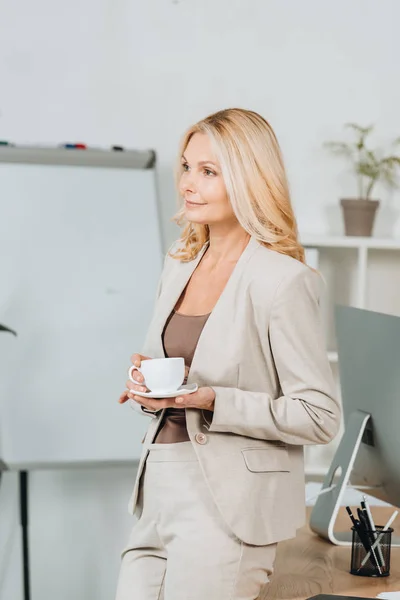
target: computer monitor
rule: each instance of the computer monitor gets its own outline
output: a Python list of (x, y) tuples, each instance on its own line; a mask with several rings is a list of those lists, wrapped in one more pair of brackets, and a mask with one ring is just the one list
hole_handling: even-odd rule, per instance
[(337, 544), (350, 544), (350, 532), (334, 532), (334, 523), (346, 485), (350, 482), (354, 486), (371, 486), (365, 493), (384, 500), (395, 506), (400, 506), (400, 317), (346, 306), (335, 306), (335, 319), (343, 413), (345, 431), (323, 485), (323, 489), (330, 487), (335, 483), (334, 476), (341, 470), (337, 484), (330, 492), (320, 495), (312, 511), (310, 522), (311, 528), (319, 534)]

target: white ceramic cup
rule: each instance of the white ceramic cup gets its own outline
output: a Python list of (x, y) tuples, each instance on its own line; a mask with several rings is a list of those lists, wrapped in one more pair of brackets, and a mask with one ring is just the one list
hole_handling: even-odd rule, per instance
[(136, 370), (142, 373), (145, 381), (138, 385), (145, 385), (151, 392), (156, 393), (169, 392), (177, 390), (183, 383), (185, 376), (185, 363), (182, 357), (171, 358), (149, 359), (141, 362), (141, 367), (139, 368), (134, 365), (129, 369), (129, 377), (131, 381), (137, 384), (132, 374)]

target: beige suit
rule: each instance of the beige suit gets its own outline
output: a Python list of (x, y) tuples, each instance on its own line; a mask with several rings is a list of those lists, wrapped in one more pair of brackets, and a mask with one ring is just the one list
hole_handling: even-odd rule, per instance
[[(251, 237), (201, 334), (190, 371), (188, 382), (197, 382), (201, 386), (212, 386), (216, 393), (214, 416), (210, 424), (199, 409), (186, 409), (188, 432), (206, 483), (221, 517), (231, 532), (246, 544), (265, 546), (293, 536), (303, 523), (305, 514), (303, 444), (326, 444), (336, 435), (339, 426), (340, 413), (320, 319), (319, 302), (322, 280), (319, 275), (298, 261), (264, 247)], [(167, 256), (158, 291), (154, 314), (142, 354), (155, 358), (164, 356), (161, 336), (167, 318), (183, 291), (206, 248), (194, 260), (186, 264)], [(161, 410), (150, 423), (144, 444), (136, 481), (130, 503), (130, 511), (135, 512), (141, 474), (163, 412)]]

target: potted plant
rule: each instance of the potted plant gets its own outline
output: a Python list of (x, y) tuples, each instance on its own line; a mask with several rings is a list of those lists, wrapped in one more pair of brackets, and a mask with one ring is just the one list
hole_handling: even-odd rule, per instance
[[(344, 126), (350, 128), (355, 136), (355, 142), (327, 142), (324, 146), (337, 155), (342, 156), (350, 162), (357, 178), (358, 190), (358, 197), (340, 199), (344, 217), (345, 234), (349, 236), (371, 236), (373, 229), (376, 214), (380, 201), (372, 198), (372, 191), (379, 180), (394, 188), (398, 187), (397, 174), (397, 169), (400, 165), (400, 156), (393, 154), (383, 155), (381, 151), (369, 149), (366, 144), (366, 139), (373, 130), (373, 126), (363, 127), (353, 123), (349, 123)], [(394, 141), (394, 145), (400, 143), (400, 137)]]

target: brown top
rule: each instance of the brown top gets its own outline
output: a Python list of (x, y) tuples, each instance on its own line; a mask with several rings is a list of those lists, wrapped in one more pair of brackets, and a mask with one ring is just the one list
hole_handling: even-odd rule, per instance
[[(165, 325), (162, 338), (166, 357), (183, 357), (187, 367), (190, 368), (199, 338), (203, 328), (209, 318), (209, 314), (196, 316), (181, 314), (173, 310)], [(176, 408), (169, 408), (165, 412), (157, 434), (154, 440), (155, 443), (169, 443), (189, 441), (189, 438), (186, 426), (186, 415), (184, 409)]]

